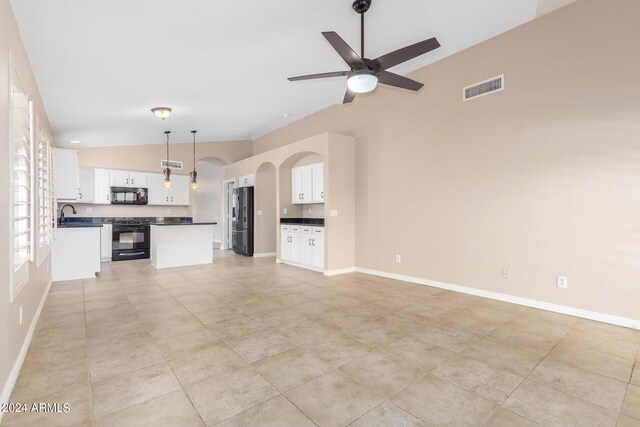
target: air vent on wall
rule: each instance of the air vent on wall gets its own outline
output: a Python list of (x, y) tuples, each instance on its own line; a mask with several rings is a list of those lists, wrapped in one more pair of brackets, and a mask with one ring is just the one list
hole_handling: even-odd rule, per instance
[(472, 85), (463, 88), (463, 101), (468, 101), (468, 100), (483, 96), (496, 92), (504, 90), (504, 75), (500, 75)]
[(161, 160), (161, 167), (164, 168), (168, 167), (172, 169), (183, 169), (183, 162), (178, 161), (166, 160)]

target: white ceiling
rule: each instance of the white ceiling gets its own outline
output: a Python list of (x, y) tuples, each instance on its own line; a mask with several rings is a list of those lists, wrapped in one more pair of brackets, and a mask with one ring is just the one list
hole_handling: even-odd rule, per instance
[[(288, 76), (349, 69), (322, 36), (321, 31), (336, 31), (354, 48), (359, 47), (359, 17), (351, 8), (351, 0), (270, 0), (266, 1), (210, 0), (11, 0), (58, 145), (69, 146), (69, 140), (80, 140), (83, 146), (103, 146), (163, 143), (165, 129), (173, 130), (173, 142), (190, 142), (190, 129), (197, 129), (199, 141), (252, 139), (311, 113), (342, 101), (346, 85), (344, 78), (288, 83)], [(440, 49), (397, 67), (393, 71), (403, 74), (464, 49), (535, 18), (538, 0), (375, 0), (366, 17), (366, 55), (371, 58), (436, 35), (442, 45)], [(173, 114), (163, 122), (148, 111), (155, 106), (173, 107)]]

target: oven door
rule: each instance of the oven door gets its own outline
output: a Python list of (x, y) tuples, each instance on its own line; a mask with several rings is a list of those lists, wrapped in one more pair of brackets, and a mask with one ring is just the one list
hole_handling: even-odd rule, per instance
[(112, 235), (112, 247), (113, 251), (137, 250), (150, 248), (150, 228), (148, 225), (140, 226), (132, 226), (114, 225)]

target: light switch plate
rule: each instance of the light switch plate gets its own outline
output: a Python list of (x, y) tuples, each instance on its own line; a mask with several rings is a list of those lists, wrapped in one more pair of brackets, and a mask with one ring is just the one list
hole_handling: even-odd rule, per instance
[(331, 209), (330, 212), (330, 216), (333, 217), (337, 217), (338, 215), (338, 210), (336, 209)]
[(262, 210), (257, 210), (257, 216), (262, 216), (263, 212)]

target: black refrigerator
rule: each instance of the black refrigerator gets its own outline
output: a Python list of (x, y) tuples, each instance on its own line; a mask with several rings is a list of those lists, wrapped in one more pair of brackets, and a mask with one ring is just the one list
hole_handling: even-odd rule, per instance
[(254, 187), (240, 187), (233, 190), (233, 208), (232, 231), (232, 248), (235, 253), (247, 256), (253, 256), (254, 244), (253, 246), (254, 234)]

